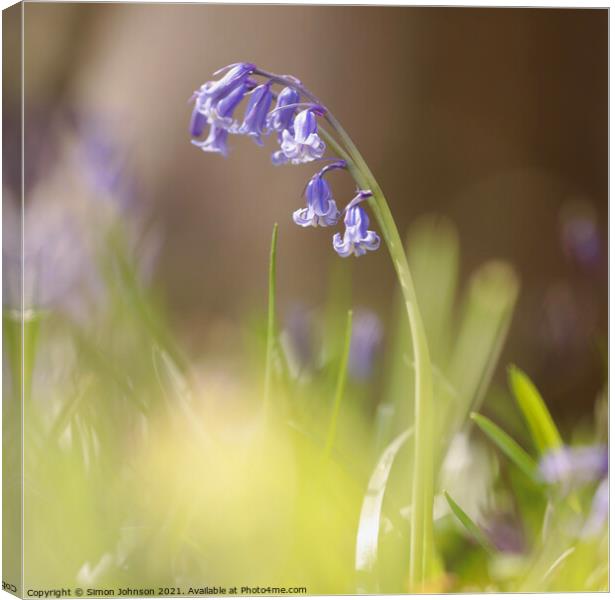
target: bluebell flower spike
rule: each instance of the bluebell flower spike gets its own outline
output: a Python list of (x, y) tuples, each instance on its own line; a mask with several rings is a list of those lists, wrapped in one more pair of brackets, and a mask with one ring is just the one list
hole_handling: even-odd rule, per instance
[[(327, 115), (327, 110), (295, 77), (275, 75), (259, 69), (252, 63), (242, 62), (229, 65), (214, 73), (219, 79), (204, 83), (191, 99), (194, 103), (189, 128), (192, 137), (201, 138), (209, 125), (205, 140), (196, 139), (191, 142), (204, 151), (228, 155), (228, 134), (240, 134), (249, 136), (259, 145), (263, 145), (263, 137), (275, 132), (281, 147), (271, 156), (273, 165), (291, 164), (296, 165), (320, 160), (331, 161), (310, 179), (304, 191), (305, 206), (293, 212), (293, 222), (302, 227), (326, 227), (336, 225), (341, 216), (328, 183), (323, 177), (331, 170), (348, 168), (346, 162), (337, 158), (323, 158), (327, 146), (319, 134), (318, 118)], [(360, 190), (345, 209), (345, 234), (336, 234), (333, 239), (334, 250), (342, 257), (353, 255), (360, 256), (379, 247), (380, 239), (376, 233), (368, 229), (369, 219), (365, 210), (359, 203), (373, 195), (369, 190)], [(242, 124), (234, 118), (235, 111), (245, 98), (247, 103)], [(272, 89), (273, 85), (283, 87), (277, 94)], [(265, 80), (260, 85), (256, 79)], [(275, 99), (275, 107), (270, 108)]]

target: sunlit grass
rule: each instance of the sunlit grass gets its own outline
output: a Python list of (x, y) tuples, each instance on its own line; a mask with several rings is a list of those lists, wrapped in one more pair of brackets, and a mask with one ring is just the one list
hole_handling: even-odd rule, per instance
[[(305, 585), (310, 593), (407, 592), (411, 505), (413, 414), (411, 404), (414, 360), (400, 301), (393, 299), (388, 333), (376, 356), (382, 379), (354, 382), (348, 369), (353, 327), (352, 298), (341, 291), (344, 281), (334, 276), (329, 301), (320, 314), (325, 323), (312, 364), (297, 372), (285, 341), (291, 335), (276, 310), (275, 289), (285, 284), (275, 276), (277, 229), (273, 233), (269, 274), (269, 302), (264, 298), (258, 326), (250, 328), (252, 349), (241, 360), (246, 367), (229, 375), (187, 357), (173, 331), (159, 296), (142, 283), (124, 229), (111, 228), (97, 254), (106, 298), (83, 322), (56, 310), (35, 311), (26, 325), (25, 534), (26, 586), (46, 588), (74, 585), (105, 587)], [(519, 281), (509, 264), (492, 260), (461, 281), (459, 275), (460, 250), (455, 227), (446, 220), (427, 217), (414, 223), (407, 244), (432, 357), (435, 421), (430, 443), (438, 472), (434, 523), (437, 571), (423, 591), (556, 591), (605, 589), (608, 584), (606, 530), (587, 539), (578, 535), (578, 525), (590, 514), (594, 485), (567, 496), (541, 482), (538, 467), (542, 453), (560, 445), (562, 439), (539, 392), (519, 369), (510, 369), (511, 391), (496, 397), (519, 408), (536, 448), (524, 448), (502, 424), (480, 414), (507, 335), (519, 291)], [(5, 343), (15, 381), (19, 381), (20, 347), (14, 314), (5, 312)], [(523, 545), (507, 549), (495, 530), (503, 513), (524, 533)], [(19, 385), (13, 385), (5, 411), (5, 425), (16, 426)], [(462, 447), (466, 457), (454, 455)]]

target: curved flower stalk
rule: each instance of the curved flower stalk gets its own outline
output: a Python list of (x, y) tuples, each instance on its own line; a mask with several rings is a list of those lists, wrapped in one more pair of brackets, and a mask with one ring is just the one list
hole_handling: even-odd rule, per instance
[[(413, 592), (425, 588), (426, 581), (435, 576), (436, 562), (432, 531), (434, 471), (431, 361), (425, 333), (405, 251), (395, 222), (383, 193), (356, 146), (337, 120), (297, 78), (267, 72), (250, 63), (237, 63), (220, 70), (224, 75), (218, 80), (205, 83), (193, 96), (194, 106), (190, 129), (192, 137), (202, 137), (208, 124), (209, 131), (205, 141), (192, 140), (194, 144), (206, 151), (226, 154), (228, 134), (247, 134), (260, 143), (263, 137), (275, 132), (281, 148), (272, 154), (272, 164), (299, 164), (322, 160), (332, 161), (311, 178), (305, 189), (306, 207), (295, 212), (292, 217), (298, 226), (335, 226), (343, 212), (345, 231), (333, 235), (332, 246), (341, 257), (361, 256), (380, 247), (380, 236), (370, 229), (366, 206), (372, 210), (390, 255), (401, 287), (411, 332), (415, 369), (414, 422), (415, 427), (412, 482), (412, 510), (410, 537), (410, 584)], [(357, 194), (340, 214), (324, 176), (331, 168), (346, 169), (356, 182)], [(243, 124), (239, 128), (233, 118), (239, 96), (248, 98)], [(334, 159), (324, 159), (327, 144), (338, 157)], [(267, 114), (273, 98), (277, 98), (275, 108)]]

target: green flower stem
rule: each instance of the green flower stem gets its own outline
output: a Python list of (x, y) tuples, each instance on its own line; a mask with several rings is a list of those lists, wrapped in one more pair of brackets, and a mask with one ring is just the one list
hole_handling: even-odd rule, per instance
[[(401, 288), (410, 327), (415, 360), (414, 437), (411, 528), (410, 533), (410, 583), (412, 590), (420, 590), (434, 573), (433, 516), (434, 483), (433, 430), (433, 399), (430, 355), (415, 290), (404, 247), (392, 214), (382, 190), (352, 140), (329, 112), (328, 121), (339, 135), (346, 150), (339, 153), (347, 160), (349, 170), (360, 187), (371, 190), (373, 195), (368, 201), (375, 215), (393, 263)], [(336, 141), (327, 133), (322, 132), (334, 150), (340, 149)]]
[[(348, 168), (358, 185), (363, 189), (370, 189), (373, 195), (368, 201), (375, 215), (392, 260), (402, 290), (410, 327), (415, 361), (415, 428), (413, 461), (412, 506), (410, 541), (410, 585), (413, 590), (420, 590), (434, 573), (435, 562), (432, 521), (433, 514), (434, 482), (433, 432), (431, 364), (427, 342), (416, 295), (404, 247), (384, 194), (352, 140), (332, 114), (327, 111), (325, 118), (341, 139), (341, 146), (325, 128), (319, 129), (333, 150), (346, 160)], [(277, 83), (293, 87), (315, 104), (321, 104), (317, 98), (295, 80), (258, 69), (256, 73), (268, 78)]]

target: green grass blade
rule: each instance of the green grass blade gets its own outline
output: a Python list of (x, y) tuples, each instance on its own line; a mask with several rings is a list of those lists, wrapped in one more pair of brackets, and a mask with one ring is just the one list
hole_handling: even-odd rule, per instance
[(495, 549), (485, 534), (463, 509), (451, 498), (447, 491), (443, 491), (444, 495), (452, 512), (475, 541), (481, 545), (487, 552), (491, 553), (495, 552)]
[(167, 409), (174, 418), (179, 414), (183, 415), (192, 430), (199, 435), (204, 435), (205, 429), (199, 417), (194, 411), (192, 393), (188, 382), (170, 355), (158, 346), (153, 346), (152, 351), (152, 359), (158, 383), (165, 397)]
[(275, 350), (275, 315), (276, 309), (275, 304), (276, 282), (276, 263), (277, 253), (278, 225), (276, 222), (273, 228), (270, 251), (269, 264), (268, 307), (267, 330), (266, 349), (265, 370), (264, 393), (264, 401), (265, 411), (269, 412), (271, 401), (271, 388), (273, 355)]
[(430, 349), (432, 362), (437, 365), (442, 366), (446, 364), (450, 347), (451, 323), (453, 312), (453, 306), (458, 282), (459, 260), (459, 241), (455, 225), (446, 217), (428, 214), (420, 217), (413, 223), (408, 233), (406, 245), (406, 252), (415, 283), (417, 297)]
[[(393, 440), (382, 453), (371, 475), (363, 501), (359, 520), (355, 553), (355, 568), (364, 578), (374, 572), (378, 557), (378, 543), (380, 532), (381, 516), (384, 496), (393, 464), (400, 450), (409, 439), (412, 434), (412, 429), (407, 429)], [(373, 592), (377, 589), (359, 590), (361, 592)]]
[(539, 392), (527, 375), (515, 366), (510, 366), (509, 371), (509, 378), (510, 386), (527, 423), (537, 449), (541, 453), (560, 447), (562, 443), (562, 439), (548, 410)]
[(533, 481), (537, 483), (537, 464), (523, 448), (514, 440), (494, 423), (487, 418), (476, 413), (472, 413), (470, 417), (477, 425), (500, 449), (514, 464)]
[(335, 391), (333, 410), (329, 424), (328, 432), (324, 452), (325, 459), (329, 457), (334, 444), (337, 428), (337, 422), (341, 404), (346, 384), (347, 376), (347, 371), (352, 332), (352, 312), (350, 309), (347, 314), (343, 348), (338, 373)]
[(494, 260), (484, 264), (473, 273), (464, 295), (463, 306), (459, 328), (446, 374), (459, 396), (452, 415), (447, 414), (441, 421), (446, 441), (464, 425), (470, 412), (478, 410), (490, 382), (506, 338), (519, 291), (519, 280), (513, 268), (506, 262)]
[(549, 579), (562, 565), (566, 561), (569, 556), (575, 552), (576, 548), (573, 546), (565, 550), (550, 566), (546, 571), (543, 576), (542, 581), (543, 583), (549, 580)]

